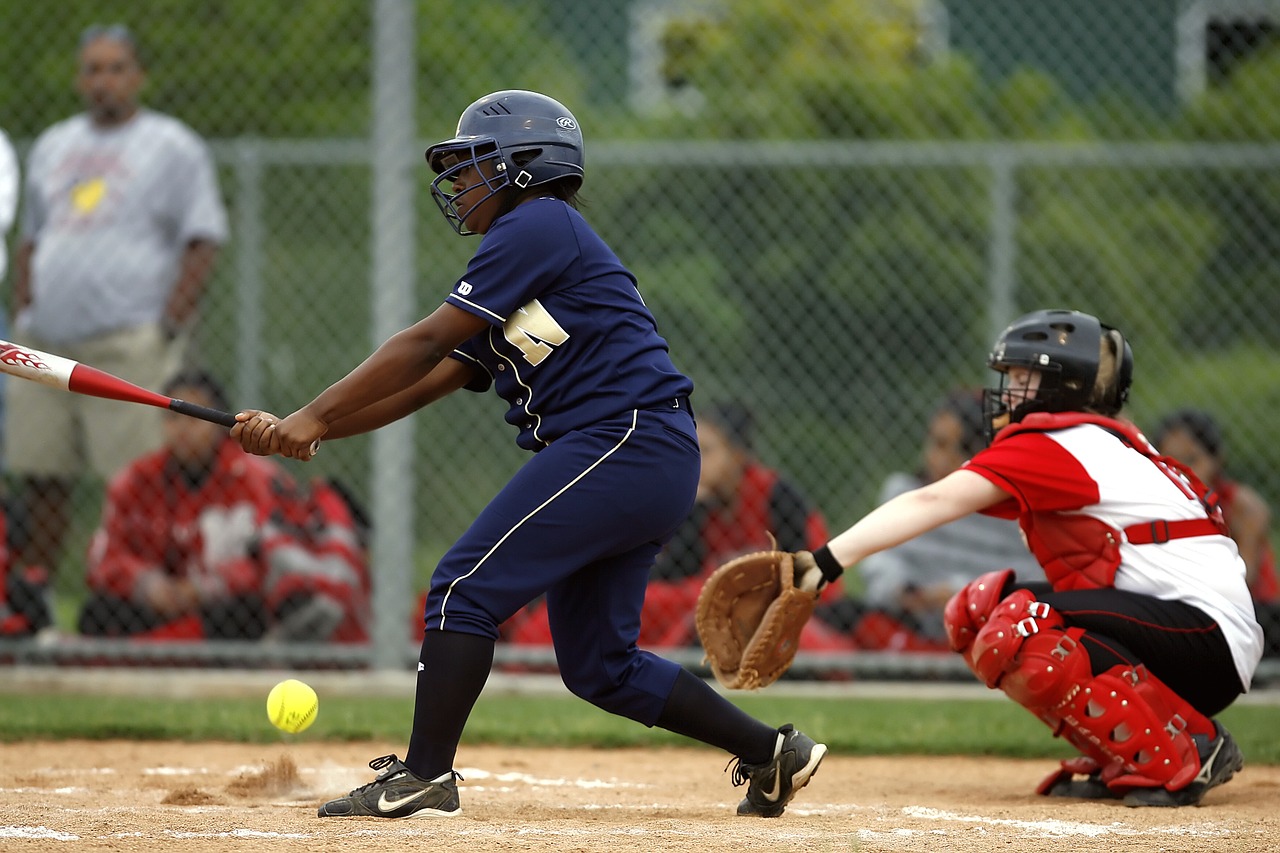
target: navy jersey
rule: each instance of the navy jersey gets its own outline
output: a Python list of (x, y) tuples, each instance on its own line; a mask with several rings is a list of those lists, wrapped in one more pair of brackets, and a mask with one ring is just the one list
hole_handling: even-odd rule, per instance
[(481, 392), (492, 384), (509, 405), (505, 420), (519, 428), (518, 445), (536, 451), (566, 433), (634, 409), (656, 408), (692, 392), (692, 381), (674, 368), (668, 349), (638, 291), (635, 278), (576, 210), (557, 198), (543, 197), (523, 203), (494, 222), (446, 302), (488, 321), (492, 327), (462, 344), (452, 355), (476, 368), (476, 377), (466, 388)]

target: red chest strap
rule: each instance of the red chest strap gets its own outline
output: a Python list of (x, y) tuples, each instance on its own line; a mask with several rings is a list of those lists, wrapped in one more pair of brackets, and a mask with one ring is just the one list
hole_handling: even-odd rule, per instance
[(1136, 524), (1126, 527), (1123, 531), (1128, 542), (1135, 545), (1150, 544), (1161, 544), (1174, 539), (1223, 534), (1223, 530), (1218, 522), (1210, 518), (1200, 518), (1169, 521), (1161, 520)]

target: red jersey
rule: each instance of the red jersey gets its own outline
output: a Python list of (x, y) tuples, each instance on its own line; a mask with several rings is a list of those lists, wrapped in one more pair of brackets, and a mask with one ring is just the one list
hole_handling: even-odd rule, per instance
[(324, 596), (341, 607), (344, 617), (327, 639), (332, 642), (359, 643), (368, 641), (370, 582), (367, 549), (351, 506), (335, 486), (327, 480), (317, 478), (305, 492), (296, 496), (268, 527), (261, 549), (266, 566), (264, 590), (269, 611), (275, 613), (283, 602), (295, 595)]
[(228, 438), (219, 445), (211, 471), (197, 484), (185, 476), (167, 448), (145, 455), (126, 466), (109, 482), (101, 522), (90, 543), (87, 580), (93, 591), (132, 600), (140, 577), (156, 571), (190, 578), (207, 598), (263, 593), (264, 570), (260, 545), (270, 531), (272, 516), (298, 490), (291, 476), (275, 462), (245, 453)]
[(798, 492), (783, 482), (775, 471), (757, 463), (750, 463), (744, 469), (736, 498), (732, 504), (708, 509), (702, 521), (699, 533), (700, 578), (704, 579), (721, 564), (743, 554), (775, 547), (769, 536), (776, 538), (776, 547), (783, 551), (813, 550), (827, 541), (828, 533), (823, 516), (800, 497)]
[[(1256, 579), (1250, 591), (1256, 601), (1270, 603), (1280, 597), (1280, 581), (1277, 577), (1274, 554), (1269, 544), (1264, 545)], [(1211, 484), (1217, 496), (1223, 512), (1229, 525), (1231, 518), (1233, 505), (1239, 484), (1233, 480), (1221, 478)]]

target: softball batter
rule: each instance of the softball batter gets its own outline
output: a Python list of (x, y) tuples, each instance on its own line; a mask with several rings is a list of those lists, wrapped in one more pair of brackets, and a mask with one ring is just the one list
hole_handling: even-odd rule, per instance
[(463, 111), (455, 136), (428, 148), (433, 198), (458, 234), (483, 234), (478, 250), (442, 305), (420, 322), (393, 336), (350, 373), (283, 421), (265, 412), (246, 411), (232, 433), (247, 451), (308, 460), (314, 441), (355, 435), (383, 426), (461, 388), (480, 392), (492, 386), (509, 405), (505, 419), (518, 430), (518, 445), (535, 453), (437, 565), (428, 594), (412, 731), (404, 761), (391, 754), (371, 761), (376, 780), (320, 807), (319, 816), (451, 816), (461, 812), (453, 762), (464, 724), (490, 672), (499, 624), (544, 592), (561, 677), (572, 692), (609, 712), (715, 745), (738, 757), (732, 781), (749, 786), (737, 813), (775, 818), (817, 769), (827, 749), (788, 725), (776, 729), (747, 716), (693, 674), (636, 646), (646, 585), (655, 556), (692, 507), (701, 464), (691, 404), (692, 381), (677, 370), (630, 273), (575, 209), (584, 174), (582, 133), (569, 109), (543, 94), (511, 89), (484, 96)]

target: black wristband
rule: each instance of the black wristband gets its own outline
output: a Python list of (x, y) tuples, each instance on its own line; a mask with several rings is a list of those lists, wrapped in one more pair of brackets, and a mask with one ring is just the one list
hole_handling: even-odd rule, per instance
[(834, 582), (843, 574), (844, 568), (835, 558), (828, 546), (824, 544), (822, 547), (812, 552), (815, 561), (823, 576), (828, 583)]

